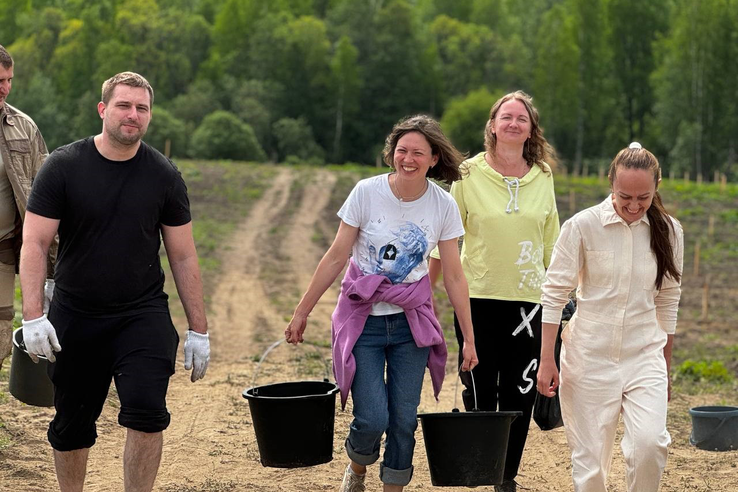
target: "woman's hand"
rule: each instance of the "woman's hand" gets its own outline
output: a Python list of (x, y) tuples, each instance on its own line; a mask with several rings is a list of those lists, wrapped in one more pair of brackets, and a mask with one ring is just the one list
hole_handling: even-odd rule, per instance
[(537, 377), (537, 391), (543, 395), (550, 398), (556, 395), (556, 391), (559, 385), (559, 373), (554, 360), (553, 357), (546, 357), (541, 360), (541, 364), (538, 370)]
[(307, 316), (294, 315), (288, 326), (285, 331), (285, 340), (289, 343), (294, 344), (303, 343), (303, 334), (306, 328), (307, 322)]
[(463, 344), (462, 354), (463, 358), (462, 367), (462, 371), (471, 371), (479, 362), (477, 357), (475, 345), (473, 342), (469, 343), (465, 341)]

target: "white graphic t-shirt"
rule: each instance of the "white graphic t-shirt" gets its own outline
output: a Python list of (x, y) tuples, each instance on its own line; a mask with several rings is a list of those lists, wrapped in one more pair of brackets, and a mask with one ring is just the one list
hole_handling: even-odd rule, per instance
[[(360, 229), (352, 251), (354, 260), (365, 275), (378, 274), (387, 276), (394, 284), (416, 282), (428, 273), (427, 258), (439, 241), (457, 238), (463, 235), (464, 231), (458, 207), (454, 199), (439, 186), (431, 182), (422, 197), (410, 202), (400, 201), (390, 190), (388, 173), (359, 181), (338, 212), (338, 216), (349, 225)], [(371, 314), (377, 316), (402, 312), (402, 308), (389, 303), (376, 303)]]

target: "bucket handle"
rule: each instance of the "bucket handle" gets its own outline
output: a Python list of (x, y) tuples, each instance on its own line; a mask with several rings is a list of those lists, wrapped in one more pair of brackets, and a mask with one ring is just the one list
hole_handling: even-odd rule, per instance
[(693, 428), (689, 438), (690, 445), (699, 446), (713, 438), (717, 434), (725, 422), (733, 417), (725, 417), (727, 418), (722, 418), (720, 423), (710, 434), (710, 435), (698, 441), (694, 440), (694, 430)]
[[(270, 345), (261, 356), (259, 362), (258, 362), (252, 378), (252, 388), (256, 388), (256, 380), (262, 363), (266, 358), (270, 352), (284, 342), (285, 342), (285, 338), (281, 338)], [(315, 343), (305, 341), (304, 344), (312, 346), (319, 355), (323, 363), (325, 371), (324, 377), (324, 381), (328, 382), (329, 371), (327, 361), (319, 349), (319, 346)], [(256, 390), (254, 390), (254, 394), (256, 395)]]
[[(458, 386), (462, 370), (460, 366), (455, 382), (454, 397), (454, 407), (453, 411), (458, 412), (457, 398), (458, 396)], [(472, 411), (479, 411), (478, 406), (476, 390), (474, 378), (473, 373), (473, 368), (469, 372), (472, 382), (472, 386), (474, 398), (474, 406)]]
[[(15, 347), (19, 350), (23, 351), (28, 356), (28, 351), (25, 345), (24, 341), (19, 342), (16, 340), (16, 336), (19, 331), (22, 334), (23, 327), (19, 327), (13, 330), (12, 337), (12, 342)], [(37, 354), (36, 357), (42, 360), (48, 360), (48, 358), (42, 354)]]

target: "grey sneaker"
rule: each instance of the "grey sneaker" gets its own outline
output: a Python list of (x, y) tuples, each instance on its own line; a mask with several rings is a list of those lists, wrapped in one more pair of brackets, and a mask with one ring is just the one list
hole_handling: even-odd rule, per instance
[(344, 474), (343, 480), (339, 489), (339, 492), (365, 492), (366, 488), (364, 483), (365, 475), (358, 475), (353, 472), (350, 465), (348, 465)]

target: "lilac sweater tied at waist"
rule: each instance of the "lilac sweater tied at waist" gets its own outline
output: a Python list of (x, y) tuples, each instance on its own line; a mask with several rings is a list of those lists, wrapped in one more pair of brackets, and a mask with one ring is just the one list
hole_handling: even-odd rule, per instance
[(352, 351), (355, 344), (361, 334), (374, 303), (381, 302), (391, 303), (403, 308), (417, 347), (431, 347), (427, 367), (429, 368), (435, 397), (438, 398), (445, 374), (447, 350), (441, 327), (434, 314), (431, 297), (432, 293), (429, 277), (425, 276), (417, 282), (393, 284), (388, 277), (376, 274), (364, 275), (352, 259), (341, 284), (341, 291), (336, 308), (332, 316), (332, 348), (334, 376), (340, 389), (342, 406), (344, 410), (356, 369), (356, 364)]

